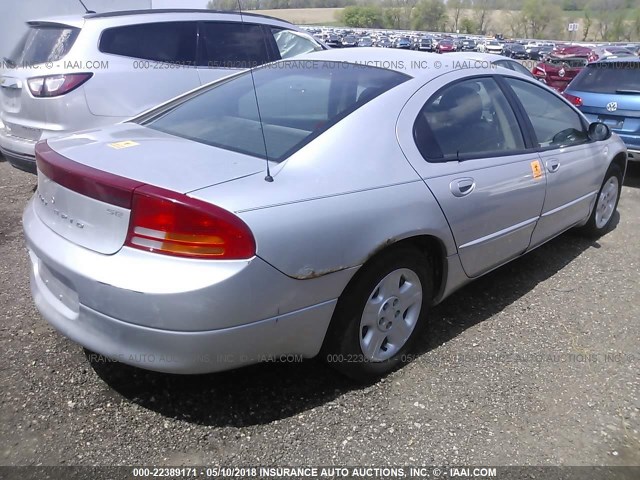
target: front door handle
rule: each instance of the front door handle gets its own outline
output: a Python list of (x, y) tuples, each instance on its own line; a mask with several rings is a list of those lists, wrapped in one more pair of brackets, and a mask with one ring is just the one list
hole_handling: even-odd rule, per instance
[(457, 197), (462, 197), (467, 195), (471, 193), (475, 188), (475, 182), (473, 178), (462, 178), (454, 180), (450, 183), (450, 190), (453, 195)]
[(546, 161), (547, 170), (551, 173), (553, 173), (557, 172), (560, 167), (560, 163), (558, 159), (554, 158)]

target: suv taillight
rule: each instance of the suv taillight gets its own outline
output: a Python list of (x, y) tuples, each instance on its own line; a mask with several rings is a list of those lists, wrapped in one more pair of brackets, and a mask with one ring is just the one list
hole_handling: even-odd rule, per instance
[(248, 259), (255, 255), (256, 249), (254, 237), (248, 226), (239, 218), (233, 214), (214, 205), (177, 193), (153, 186), (146, 185), (135, 189), (133, 196), (132, 209), (126, 245), (151, 252), (183, 257), (203, 259)]
[(63, 95), (72, 91), (82, 85), (93, 76), (93, 73), (74, 73), (70, 74), (52, 75), (40, 77), (34, 77), (27, 80), (30, 92), (35, 97), (54, 97)]
[(538, 64), (532, 71), (532, 72), (535, 76), (544, 77), (547, 75), (546, 71), (543, 66), (539, 66)]

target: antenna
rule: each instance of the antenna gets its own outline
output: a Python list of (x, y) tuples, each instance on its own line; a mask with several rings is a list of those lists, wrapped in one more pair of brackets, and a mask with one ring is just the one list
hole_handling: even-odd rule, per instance
[[(266, 138), (264, 131), (262, 118), (257, 94), (257, 90), (253, 70), (253, 65), (249, 70), (252, 82), (256, 104), (259, 122), (260, 124), (260, 130), (262, 135), (265, 152), (266, 168), (266, 175), (264, 180), (268, 182), (273, 182), (274, 180), (270, 173), (269, 157), (268, 154)], [(237, 0), (238, 4), (238, 8), (242, 25), (245, 26), (241, 4), (241, 0)]]
[(96, 13), (95, 11), (91, 10), (88, 9), (84, 3), (83, 0), (78, 0), (81, 4), (85, 10), (85, 13), (88, 14)]

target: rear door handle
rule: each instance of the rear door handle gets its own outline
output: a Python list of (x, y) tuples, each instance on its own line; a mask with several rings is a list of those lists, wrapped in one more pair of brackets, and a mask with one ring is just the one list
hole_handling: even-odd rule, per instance
[(471, 193), (475, 188), (475, 182), (473, 178), (462, 178), (454, 180), (450, 183), (450, 190), (453, 195), (457, 197), (462, 197), (467, 195)]
[(560, 167), (560, 163), (558, 159), (554, 158), (546, 161), (547, 170), (551, 173), (557, 172)]

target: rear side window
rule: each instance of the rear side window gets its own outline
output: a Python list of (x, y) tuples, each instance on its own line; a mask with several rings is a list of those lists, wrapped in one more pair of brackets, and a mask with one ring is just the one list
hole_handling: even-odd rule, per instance
[(272, 33), (278, 49), (281, 58), (284, 59), (301, 54), (322, 50), (322, 46), (319, 44), (312, 38), (305, 34), (299, 32), (283, 29), (275, 28), (271, 28), (271, 33)]
[(31, 65), (57, 61), (62, 59), (71, 49), (81, 29), (64, 26), (39, 26), (37, 27), (30, 27), (23, 38), (19, 42), (10, 58), (11, 61), (17, 65)]
[(196, 37), (196, 22), (164, 22), (162, 23), (151, 23), (110, 28), (104, 31), (101, 37), (99, 48), (101, 52), (105, 53), (150, 60), (173, 63), (195, 64)]
[(571, 89), (587, 92), (616, 94), (614, 93), (626, 93), (630, 91), (640, 92), (640, 62), (628, 62), (613, 62), (597, 63), (591, 64), (578, 75), (571, 84)]
[[(407, 80), (408, 75), (384, 69), (338, 62), (314, 61), (316, 62), (288, 60), (254, 71), (255, 91), (250, 73), (243, 73), (213, 86), (199, 94), (160, 110), (143, 124), (153, 129), (206, 144), (279, 162), (286, 158), (336, 123), (377, 96)], [(257, 110), (256, 96), (259, 102), (260, 117)]]
[(261, 26), (252, 24), (215, 22), (204, 22), (200, 24), (199, 37), (199, 44), (198, 65), (214, 68), (232, 68), (241, 69), (254, 67), (270, 61), (267, 50), (266, 39)]
[(417, 118), (414, 127), (414, 136), (416, 144), (424, 157), (430, 161), (444, 161), (464, 158), (485, 157), (489, 155), (505, 155), (510, 152), (521, 151), (525, 148), (523, 137), (514, 113), (504, 95), (494, 80), (490, 78), (477, 78), (464, 81), (445, 87), (435, 94), (424, 106)]

